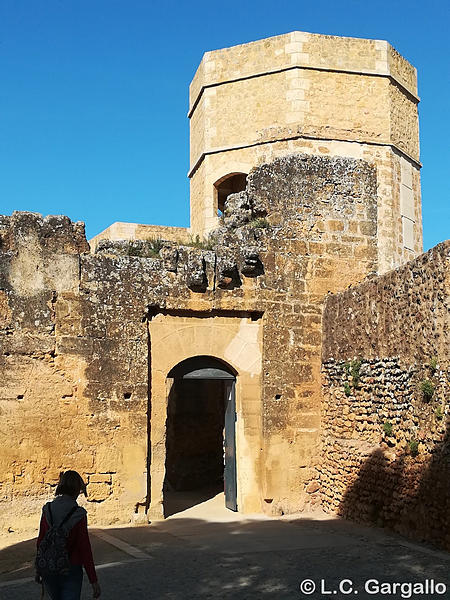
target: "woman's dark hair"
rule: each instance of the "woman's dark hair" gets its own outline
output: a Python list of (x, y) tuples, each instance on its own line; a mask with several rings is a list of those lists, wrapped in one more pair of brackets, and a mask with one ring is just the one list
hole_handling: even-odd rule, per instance
[(78, 472), (72, 470), (68, 470), (68, 471), (60, 473), (60, 478), (54, 495), (68, 495), (73, 497), (77, 497), (81, 492), (87, 497), (86, 489), (86, 485), (81, 477)]

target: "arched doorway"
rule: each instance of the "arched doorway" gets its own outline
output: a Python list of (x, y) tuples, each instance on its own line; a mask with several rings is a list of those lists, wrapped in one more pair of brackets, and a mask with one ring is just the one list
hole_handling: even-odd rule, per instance
[(230, 366), (219, 359), (209, 356), (197, 356), (185, 360), (174, 367), (167, 376), (171, 384), (168, 399), (166, 429), (166, 449), (165, 476), (163, 490), (164, 516), (169, 516), (224, 492), (225, 507), (237, 511), (237, 499), (235, 433), (235, 390), (236, 374)]
[(246, 189), (247, 177), (247, 173), (230, 173), (217, 181), (214, 185), (216, 191), (217, 201), (217, 210), (218, 216), (222, 216), (224, 209), (226, 200), (230, 194), (237, 193)]

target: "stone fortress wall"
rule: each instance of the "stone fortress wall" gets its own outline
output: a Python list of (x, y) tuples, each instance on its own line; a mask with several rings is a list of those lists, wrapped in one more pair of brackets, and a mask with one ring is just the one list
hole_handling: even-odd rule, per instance
[[(1, 408), (3, 412), (2, 445), (9, 450), (2, 455), (1, 476), (4, 527), (23, 528), (36, 518), (36, 508), (53, 490), (59, 470), (76, 465), (87, 478), (92, 520), (100, 523), (141, 519), (148, 509), (153, 518), (162, 516), (162, 487), (165, 464), (166, 377), (177, 361), (204, 352), (225, 359), (239, 374), (237, 393), (238, 429), (236, 442), (241, 511), (293, 512), (305, 504), (305, 489), (313, 475), (320, 439), (320, 368), (322, 303), (327, 292), (343, 290), (377, 268), (376, 229), (376, 181), (374, 168), (362, 161), (298, 155), (278, 159), (251, 172), (247, 191), (230, 197), (230, 210), (211, 250), (166, 243), (156, 257), (128, 256), (128, 246), (120, 242), (102, 241), (95, 254), (90, 254), (80, 225), (67, 220), (24, 213), (2, 218), (1, 321)], [(268, 227), (255, 227), (255, 218), (266, 219)]]
[(450, 548), (450, 521), (449, 517), (450, 487), (448, 475), (450, 463), (449, 425), (450, 361), (450, 242), (445, 242), (400, 268), (378, 278), (372, 278), (337, 295), (330, 295), (326, 300), (323, 321), (323, 394), (322, 419), (323, 444), (316, 492), (325, 508), (346, 517), (387, 527), (403, 534)]
[[(22, 213), (0, 218), (0, 410), (1, 414), (0, 499), (2, 532), (34, 529), (42, 502), (52, 495), (60, 470), (77, 467), (87, 479), (89, 511), (93, 523), (142, 522), (163, 516), (170, 370), (189, 356), (208, 355), (224, 360), (236, 374), (236, 440), (238, 507), (241, 512), (290, 513), (316, 506), (420, 536), (431, 523), (430, 540), (447, 545), (448, 523), (434, 503), (427, 522), (418, 481), (429, 489), (436, 481), (444, 508), (450, 496), (441, 472), (446, 463), (448, 404), (448, 243), (418, 257), (422, 251), (416, 73), (386, 42), (294, 33), (205, 54), (191, 87), (191, 229), (115, 223), (87, 245), (83, 225), (64, 218)], [(215, 183), (234, 173), (248, 173), (246, 189), (229, 195), (219, 221)], [(428, 403), (417, 391), (426, 379), (434, 388)]]
[(1, 518), (2, 531), (33, 530), (43, 501), (50, 499), (62, 469), (77, 468), (88, 482), (93, 522), (114, 522), (120, 519), (119, 502), (130, 507), (141, 500), (143, 484), (143, 466), (137, 472), (133, 466), (139, 461), (145, 439), (147, 396), (147, 336), (140, 306), (133, 303), (141, 277), (135, 278), (139, 263), (129, 265), (109, 276), (116, 285), (107, 302), (102, 294), (108, 277), (105, 260), (104, 278), (100, 277), (99, 261), (90, 255), (83, 224), (73, 223), (66, 217), (45, 217), (30, 213), (15, 213), (10, 217), (2, 217), (0, 223), (0, 364), (1, 456), (0, 460)]

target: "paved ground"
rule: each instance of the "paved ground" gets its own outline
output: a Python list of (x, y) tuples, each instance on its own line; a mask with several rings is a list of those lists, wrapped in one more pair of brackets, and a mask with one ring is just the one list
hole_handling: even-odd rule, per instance
[[(450, 598), (450, 555), (416, 544), (378, 530), (363, 527), (339, 520), (324, 518), (285, 518), (281, 519), (253, 518), (240, 519), (238, 515), (222, 508), (223, 497), (219, 496), (209, 501), (193, 507), (166, 520), (146, 527), (93, 529), (91, 535), (104, 600), (208, 599), (217, 598), (253, 600), (280, 600), (314, 598), (403, 598)], [(31, 580), (34, 541), (30, 540), (0, 550), (0, 600), (31, 600), (39, 597), (40, 588)], [(448, 587), (448, 593), (440, 586), (431, 594), (422, 593), (419, 587), (414, 593), (408, 586), (431, 579)], [(377, 594), (375, 582), (365, 592), (365, 580), (375, 580), (380, 582), (404, 584), (402, 589), (384, 588)], [(300, 582), (306, 579), (312, 580), (317, 590), (311, 594), (302, 593), (299, 588)], [(353, 581), (351, 594), (339, 592), (339, 582), (344, 579)], [(90, 587), (85, 584), (82, 599), (91, 598)], [(343, 591), (347, 591), (352, 584), (346, 582)], [(305, 584), (305, 590), (310, 591), (311, 584)], [(321, 579), (325, 586), (321, 592)]]

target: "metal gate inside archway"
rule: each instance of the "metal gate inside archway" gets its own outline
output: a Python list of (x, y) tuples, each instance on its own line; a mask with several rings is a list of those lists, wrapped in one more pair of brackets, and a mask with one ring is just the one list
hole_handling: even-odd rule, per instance
[(219, 359), (209, 356), (196, 356), (183, 361), (173, 368), (168, 375), (168, 379), (171, 383), (167, 406), (165, 475), (163, 491), (164, 495), (164, 516), (168, 516), (202, 502), (220, 493), (224, 493), (224, 501), (227, 508), (237, 512), (236, 443), (235, 424), (236, 420), (235, 395), (236, 375), (231, 367)]

